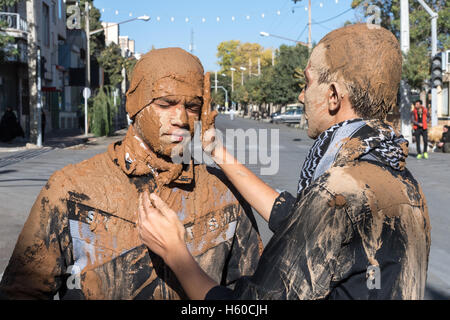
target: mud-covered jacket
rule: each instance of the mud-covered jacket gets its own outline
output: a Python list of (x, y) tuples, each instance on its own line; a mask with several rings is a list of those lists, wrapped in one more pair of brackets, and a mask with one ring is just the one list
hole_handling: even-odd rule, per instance
[[(393, 145), (384, 145), (383, 139), (390, 139), (388, 130), (378, 130), (379, 122), (370, 122), (357, 130), (353, 136), (348, 135), (349, 129), (345, 128), (347, 135), (338, 141), (333, 141), (331, 147), (341, 145), (333, 156), (333, 165), (295, 197), (284, 191), (276, 200), (268, 224), (274, 235), (264, 250), (254, 276), (241, 278), (236, 284), (234, 291), (216, 286), (206, 295), (209, 299), (422, 299), (424, 295), (430, 245), (430, 225), (425, 198), (418, 183), (404, 166), (406, 157), (398, 159), (401, 165), (393, 165)], [(399, 146), (400, 153), (407, 152), (405, 146)], [(385, 153), (387, 157), (381, 157), (379, 152)]]
[(230, 285), (241, 276), (253, 274), (262, 248), (255, 221), (250, 208), (230, 185), (219, 170), (205, 165), (189, 165), (177, 180), (168, 186), (157, 188), (152, 174), (133, 176), (126, 175), (110, 153), (104, 153), (75, 165), (70, 165), (53, 174), (39, 195), (21, 233), (0, 285), (0, 297), (10, 299), (51, 299), (58, 292), (61, 299), (172, 299), (187, 298), (176, 278), (160, 257), (151, 252), (140, 240), (136, 226), (139, 194), (145, 190), (155, 191), (178, 215), (187, 230), (187, 245), (196, 260), (209, 276), (223, 285)]

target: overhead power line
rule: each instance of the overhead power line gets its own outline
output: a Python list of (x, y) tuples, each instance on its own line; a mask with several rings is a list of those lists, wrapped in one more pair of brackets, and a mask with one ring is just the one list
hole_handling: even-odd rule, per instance
[(352, 10), (354, 9), (352, 8), (350, 8), (341, 13), (337, 15), (330, 18), (326, 19), (322, 21), (318, 21), (313, 24), (319, 24), (323, 23), (328, 22), (337, 18), (343, 15)]

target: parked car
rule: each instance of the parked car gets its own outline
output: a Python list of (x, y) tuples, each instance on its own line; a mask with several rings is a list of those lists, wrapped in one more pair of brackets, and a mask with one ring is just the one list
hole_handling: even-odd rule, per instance
[(271, 119), (270, 122), (273, 123), (274, 121), (274, 117), (278, 116), (279, 114), (280, 116), (280, 112), (275, 112), (270, 115)]
[(299, 108), (291, 110), (288, 111), (272, 117), (272, 121), (275, 123), (300, 123), (303, 113), (303, 109)]

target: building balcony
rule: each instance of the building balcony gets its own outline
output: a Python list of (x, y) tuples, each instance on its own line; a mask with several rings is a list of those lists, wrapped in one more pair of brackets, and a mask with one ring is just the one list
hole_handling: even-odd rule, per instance
[(0, 12), (0, 31), (6, 32), (9, 35), (15, 37), (26, 38), (28, 31), (28, 26), (27, 21), (22, 18), (19, 13)]

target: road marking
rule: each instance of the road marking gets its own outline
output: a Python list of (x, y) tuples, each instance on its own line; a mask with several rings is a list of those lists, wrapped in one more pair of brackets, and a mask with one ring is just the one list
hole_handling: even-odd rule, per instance
[(34, 158), (38, 156), (53, 150), (53, 148), (49, 147), (43, 147), (45, 148), (34, 150), (28, 150), (16, 153), (16, 154), (7, 157), (1, 158), (0, 159), (0, 168), (8, 166), (28, 159)]

